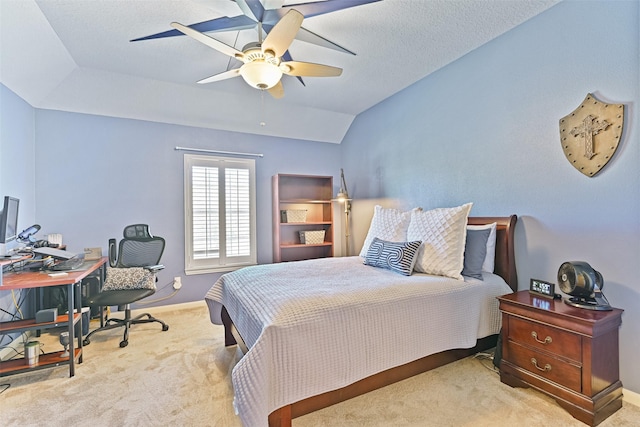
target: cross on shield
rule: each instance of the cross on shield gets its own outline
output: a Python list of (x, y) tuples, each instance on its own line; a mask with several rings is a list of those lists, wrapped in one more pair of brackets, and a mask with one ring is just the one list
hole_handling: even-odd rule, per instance
[(571, 113), (559, 120), (561, 142), (564, 153), (570, 163), (579, 171), (587, 176), (591, 177), (598, 173), (610, 160), (616, 151), (622, 134), (624, 119), (624, 104), (609, 104), (596, 100), (592, 94), (587, 95), (582, 104)]

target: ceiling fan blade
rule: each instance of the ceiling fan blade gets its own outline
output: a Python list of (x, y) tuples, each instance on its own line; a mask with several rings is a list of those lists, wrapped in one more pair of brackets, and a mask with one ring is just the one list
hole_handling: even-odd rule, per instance
[(284, 88), (281, 80), (276, 85), (272, 87), (267, 90), (272, 97), (278, 99), (284, 97)]
[(225, 72), (219, 73), (207, 78), (201, 80), (196, 83), (200, 84), (204, 84), (223, 80), (235, 77), (240, 75), (239, 68), (237, 69), (233, 69)]
[[(238, 30), (250, 29), (256, 26), (256, 22), (247, 16), (243, 15), (232, 17), (222, 17), (190, 25), (190, 28), (202, 32), (214, 32)], [(158, 33), (151, 35), (130, 40), (132, 42), (169, 37), (182, 36), (185, 34), (177, 30), (169, 30), (164, 32)]]
[(303, 22), (304, 16), (299, 12), (292, 9), (279, 21), (275, 24), (270, 32), (269, 32), (262, 45), (262, 51), (265, 52), (271, 51), (275, 57), (281, 57), (288, 49)]
[(173, 21), (170, 25), (174, 28), (188, 36), (220, 52), (232, 57), (242, 60), (244, 53), (232, 47), (189, 27)]
[[(289, 51), (288, 51), (281, 57), (281, 61), (284, 62), (292, 61), (293, 59), (291, 56)], [(307, 86), (306, 85), (301, 76), (296, 76), (296, 78), (303, 86)]]
[(284, 74), (292, 76), (324, 77), (340, 76), (343, 73), (341, 68), (325, 65), (306, 62), (291, 61), (281, 63), (280, 67)]

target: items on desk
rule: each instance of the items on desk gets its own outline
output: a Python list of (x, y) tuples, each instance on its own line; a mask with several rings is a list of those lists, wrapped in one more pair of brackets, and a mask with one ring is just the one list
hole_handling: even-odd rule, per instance
[[(76, 269), (82, 266), (84, 259), (84, 253), (75, 253), (63, 250), (45, 247), (47, 248), (34, 248), (32, 253), (49, 257), (47, 258), (43, 258), (43, 268), (53, 271), (67, 271)], [(54, 259), (62, 259), (62, 262), (54, 263)]]
[(47, 247), (39, 247), (37, 248), (33, 248), (33, 253), (43, 255), (50, 256), (55, 258), (67, 260), (79, 255), (79, 254), (64, 250)]
[(84, 248), (84, 259), (87, 260), (97, 260), (101, 258), (102, 256), (102, 248), (98, 247), (93, 247), (95, 248)]
[(38, 224), (34, 224), (21, 232), (18, 236), (18, 240), (25, 243), (35, 243), (36, 239), (33, 237), (41, 228), (42, 227)]
[[(64, 250), (48, 247), (33, 247), (31, 251), (33, 258), (24, 260), (18, 267), (19, 269), (37, 270), (47, 270), (53, 272), (63, 272), (80, 269), (84, 264), (85, 258), (85, 252), (76, 253)], [(91, 256), (90, 260), (98, 260), (102, 257), (101, 248), (93, 248), (95, 252), (91, 252)], [(12, 264), (12, 268), (15, 270), (16, 266)]]
[(49, 257), (42, 258), (42, 269), (50, 269), (54, 264), (54, 260), (52, 257), (48, 256)]
[(4, 269), (4, 272), (33, 271), (37, 271), (45, 269), (47, 265), (52, 265), (54, 261), (51, 257), (46, 257), (45, 259), (37, 258), (33, 256), (29, 256), (25, 254), (12, 263)]
[(58, 357), (64, 358), (68, 358), (70, 354), (68, 350), (68, 349), (70, 342), (69, 337), (69, 333), (65, 331), (60, 333), (59, 340), (60, 344), (64, 346), (64, 352)]
[(84, 261), (84, 254), (77, 254), (73, 256), (73, 257), (48, 267), (49, 270), (54, 271), (61, 271), (61, 272), (78, 269), (83, 265)]
[(38, 240), (34, 242), (32, 246), (34, 248), (38, 248), (45, 247), (56, 248), (60, 246), (56, 243), (52, 243), (47, 240)]
[(63, 245), (63, 243), (62, 234), (57, 233), (47, 234), (47, 240), (48, 240), (50, 244), (57, 244), (58, 246), (59, 247)]
[(48, 276), (57, 277), (65, 275), (67, 271), (77, 270), (83, 267), (85, 262), (84, 253), (75, 253), (49, 248), (34, 248), (33, 253), (34, 257), (24, 259), (19, 263), (12, 263), (9, 268), (14, 271), (25, 271), (23, 270), (36, 271), (40, 270), (52, 272)]
[(24, 344), (24, 352), (26, 364), (31, 367), (38, 365), (41, 344), (37, 341), (29, 341)]
[(58, 313), (58, 309), (56, 308), (51, 308), (49, 309), (45, 309), (37, 311), (36, 314), (35, 319), (36, 323), (55, 322), (56, 322)]

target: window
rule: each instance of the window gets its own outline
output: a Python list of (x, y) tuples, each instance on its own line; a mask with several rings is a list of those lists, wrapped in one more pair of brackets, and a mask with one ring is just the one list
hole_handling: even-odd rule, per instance
[(244, 266), (256, 264), (255, 175), (255, 161), (251, 159), (239, 159), (185, 154), (184, 159), (185, 203), (185, 274), (193, 274), (232, 270)]

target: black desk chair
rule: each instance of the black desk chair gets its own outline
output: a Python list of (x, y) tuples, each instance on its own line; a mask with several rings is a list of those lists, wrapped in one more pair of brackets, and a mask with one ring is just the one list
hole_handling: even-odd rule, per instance
[(134, 324), (157, 322), (161, 324), (163, 332), (168, 330), (168, 325), (147, 313), (132, 318), (130, 304), (155, 293), (156, 272), (165, 267), (159, 264), (166, 243), (163, 238), (150, 235), (147, 224), (136, 224), (125, 227), (123, 234), (125, 238), (120, 241), (118, 252), (116, 248), (116, 239), (109, 239), (109, 265), (107, 269), (106, 280), (100, 292), (88, 299), (88, 305), (102, 307), (117, 306), (120, 311), (124, 308), (125, 314), (125, 319), (107, 318), (104, 325), (88, 334), (83, 340), (83, 344), (88, 345), (93, 334), (102, 331), (120, 327), (124, 327), (124, 337), (119, 346), (125, 348), (128, 344), (128, 337), (130, 326)]

